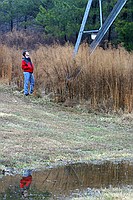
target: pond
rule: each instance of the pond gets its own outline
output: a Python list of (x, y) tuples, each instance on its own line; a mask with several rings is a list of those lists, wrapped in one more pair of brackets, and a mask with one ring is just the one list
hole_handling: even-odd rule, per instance
[[(133, 186), (133, 164), (130, 162), (113, 162), (105, 161), (107, 162), (79, 163), (73, 164), (69, 164), (64, 166), (52, 167), (47, 169), (33, 170), (29, 172), (32, 173), (26, 176), (31, 178), (26, 180), (22, 174), (8, 175), (4, 171), (0, 179), (0, 199), (5, 200), (12, 199), (10, 200), (29, 199), (71, 199), (75, 195), (77, 196), (87, 192), (88, 196), (96, 195), (100, 195), (100, 188), (119, 187), (126, 187)], [(23, 182), (25, 185), (27, 180), (29, 185), (27, 188), (23, 189)], [(27, 192), (24, 195), (25, 190)]]

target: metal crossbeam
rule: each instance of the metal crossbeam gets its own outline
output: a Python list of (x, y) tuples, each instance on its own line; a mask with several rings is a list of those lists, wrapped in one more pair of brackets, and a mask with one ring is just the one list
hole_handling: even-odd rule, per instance
[(104, 36), (107, 32), (110, 27), (120, 12), (122, 8), (123, 8), (127, 1), (128, 0), (118, 0), (118, 1), (114, 7), (110, 14), (104, 23), (102, 27), (99, 31), (94, 41), (91, 43), (90, 48), (90, 53), (93, 53), (96, 48), (99, 44), (103, 38)]
[(100, 16), (100, 21), (101, 27), (97, 30), (84, 31), (84, 30), (87, 20), (90, 10), (92, 3), (93, 0), (88, 0), (88, 2), (84, 15), (81, 26), (78, 36), (75, 46), (74, 51), (74, 57), (77, 54), (82, 37), (83, 33), (97, 33), (97, 35), (93, 42), (91, 43), (90, 48), (90, 53), (93, 53), (96, 48), (99, 44), (110, 27), (120, 12), (121, 10), (124, 6), (126, 4), (127, 0), (118, 0), (116, 4), (108, 17), (104, 23), (103, 25), (102, 18), (102, 9), (101, 0), (99, 0)]

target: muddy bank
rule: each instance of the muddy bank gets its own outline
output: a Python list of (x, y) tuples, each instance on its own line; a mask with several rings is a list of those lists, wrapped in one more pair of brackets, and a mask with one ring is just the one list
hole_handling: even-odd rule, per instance
[[(100, 193), (101, 188), (106, 188), (113, 187), (111, 188), (122, 187), (128, 187), (133, 185), (133, 163), (126, 161), (117, 162), (113, 162), (105, 161), (107, 162), (85, 163), (69, 164), (69, 165), (51, 168), (41, 170), (32, 170), (32, 183), (30, 189), (33, 194), (33, 190), (37, 194), (47, 193), (52, 197), (60, 197), (62, 196), (67, 197), (71, 196), (76, 189), (78, 192), (84, 191), (89, 189), (89, 193), (91, 194), (92, 190), (95, 195), (94, 189), (98, 189), (96, 193)], [(17, 174), (13, 176), (3, 175), (0, 180), (0, 191), (1, 195), (6, 194), (7, 190), (9, 190), (17, 194), (19, 193), (19, 186), (22, 175), (17, 175)]]

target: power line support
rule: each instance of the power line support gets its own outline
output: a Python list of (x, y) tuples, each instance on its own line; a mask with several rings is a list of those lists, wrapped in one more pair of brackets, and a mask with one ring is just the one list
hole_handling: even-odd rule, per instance
[(116, 18), (124, 6), (126, 4), (127, 0), (118, 0), (110, 14), (103, 24), (102, 11), (102, 4), (101, 0), (99, 0), (100, 17), (100, 26), (99, 30), (95, 30), (85, 31), (85, 27), (90, 10), (92, 3), (93, 0), (88, 0), (88, 2), (84, 15), (80, 30), (78, 36), (75, 46), (74, 51), (74, 57), (77, 54), (82, 37), (83, 33), (87, 33), (91, 34), (93, 33), (97, 33), (97, 34), (93, 41), (90, 45), (90, 53), (93, 53), (94, 51), (101, 41)]
[(77, 54), (79, 47), (82, 37), (86, 23), (89, 13), (91, 6), (93, 0), (89, 0), (86, 8), (82, 22), (78, 36), (74, 50), (74, 56)]

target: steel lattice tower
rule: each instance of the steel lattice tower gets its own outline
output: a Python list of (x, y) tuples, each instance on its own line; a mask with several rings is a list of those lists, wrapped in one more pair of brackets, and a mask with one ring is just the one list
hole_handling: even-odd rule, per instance
[(84, 15), (80, 29), (77, 40), (75, 45), (74, 52), (74, 57), (77, 54), (82, 37), (83, 34), (86, 33), (92, 34), (96, 34), (96, 36), (93, 41), (90, 45), (90, 54), (93, 53), (96, 48), (99, 44), (104, 36), (107, 32), (110, 27), (120, 12), (124, 6), (126, 4), (127, 0), (118, 0), (113, 9), (103, 24), (102, 13), (102, 0), (97, 0), (99, 1), (100, 17), (100, 26), (99, 30), (94, 30), (84, 31), (85, 27), (89, 14), (93, 0), (88, 0), (88, 1)]

